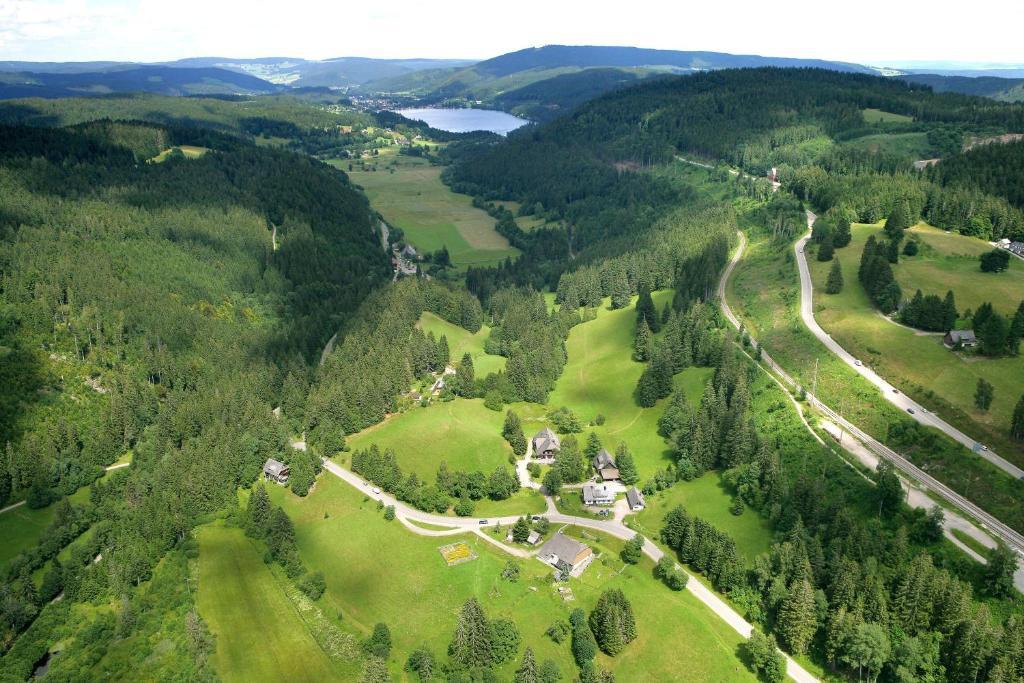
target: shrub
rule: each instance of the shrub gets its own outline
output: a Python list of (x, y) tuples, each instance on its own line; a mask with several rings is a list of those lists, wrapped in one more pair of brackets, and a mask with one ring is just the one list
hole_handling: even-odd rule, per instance
[(326, 584), (324, 576), (322, 572), (319, 571), (307, 574), (298, 582), (298, 588), (312, 600), (318, 600), (322, 595), (326, 588)]

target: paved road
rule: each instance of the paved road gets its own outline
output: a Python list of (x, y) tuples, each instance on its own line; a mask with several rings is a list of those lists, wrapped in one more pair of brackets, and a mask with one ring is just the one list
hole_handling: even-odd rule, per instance
[(810, 237), (810, 229), (816, 218), (815, 214), (807, 210), (808, 233), (796, 243), (795, 248), (800, 275), (801, 289), (800, 315), (803, 321), (810, 331), (832, 352), (862, 376), (881, 390), (884, 397), (919, 423), (932, 427), (937, 428), (1015, 478), (1024, 478), (1024, 470), (1000, 457), (990, 450), (982, 450), (979, 443), (926, 409), (902, 393), (866, 365), (858, 365), (856, 358), (837, 343), (821, 328), (814, 317), (813, 298), (813, 286), (804, 248)]
[[(347, 469), (325, 458), (323, 464), (326, 470), (365, 494), (395, 508), (396, 516), (411, 532), (428, 536), (446, 536), (464, 532), (474, 533), (488, 542), (515, 556), (529, 558), (536, 553), (507, 545), (481, 529), (501, 523), (504, 527), (513, 524), (519, 517), (462, 518), (442, 516), (418, 510), (403, 503), (387, 493), (373, 493), (373, 485)], [(752, 625), (707, 587), (691, 575), (687, 584), (687, 590), (742, 636), (747, 639), (752, 631)], [(598, 520), (562, 514), (558, 512), (552, 499), (546, 496), (547, 508), (545, 516), (552, 524), (567, 524), (596, 530), (624, 540), (632, 539), (636, 533), (617, 520)], [(812, 683), (818, 680), (796, 662), (787, 656), (787, 674), (798, 683)], [(656, 562), (664, 556), (664, 552), (649, 539), (645, 539), (643, 553)], [(415, 526), (415, 522), (448, 527), (444, 530), (425, 529)]]
[[(1020, 554), (1024, 556), (1024, 536), (947, 486), (929, 475), (898, 453), (881, 443), (837, 413), (808, 392), (807, 396), (809, 403), (842, 429), (851, 434), (878, 456), (888, 460), (901, 474), (942, 498), (948, 503), (979, 521), (982, 528), (996, 536)], [(724, 272), (718, 288), (721, 305), (726, 318), (737, 328), (741, 325), (725, 297), (726, 281), (741, 257), (745, 242), (743, 235), (739, 232), (740, 242), (739, 247)], [(795, 379), (777, 364), (767, 352), (762, 351), (762, 363), (778, 376), (780, 380), (794, 390), (800, 386)]]

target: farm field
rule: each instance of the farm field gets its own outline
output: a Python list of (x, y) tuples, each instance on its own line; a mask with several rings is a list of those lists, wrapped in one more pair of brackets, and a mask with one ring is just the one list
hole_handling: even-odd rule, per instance
[(504, 369), (506, 360), (503, 356), (487, 354), (484, 350), (484, 344), (490, 333), (490, 329), (486, 324), (474, 334), (429, 312), (424, 312), (417, 325), (425, 332), (433, 332), (436, 338), (440, 339), (442, 335), (446, 336), (449, 347), (451, 359), (453, 363), (459, 362), (465, 353), (469, 353), (473, 360), (474, 369), (476, 377), (483, 377), (491, 373), (495, 373)]
[[(543, 633), (555, 620), (565, 620), (574, 607), (591, 608), (603, 589), (622, 588), (638, 616), (638, 639), (613, 661), (599, 655), (599, 665), (616, 670), (619, 680), (754, 681), (735, 654), (740, 638), (687, 592), (673, 593), (651, 577), (652, 564), (646, 560), (638, 566), (624, 567), (617, 555), (622, 543), (611, 539), (584, 538), (600, 555), (580, 578), (569, 581), (576, 600), (564, 603), (547, 579), (549, 569), (536, 559), (521, 560), (521, 578), (512, 584), (499, 576), (508, 556), (472, 534), (439, 538), (414, 535), (396, 521), (386, 522), (374, 503), (335, 478), (325, 474), (307, 499), (297, 498), (283, 488), (271, 487), (272, 500), (283, 507), (295, 523), (297, 541), (305, 564), (326, 574), (327, 591), (317, 604), (328, 614), (340, 613), (346, 625), (368, 635), (376, 622), (385, 622), (391, 628), (394, 645), (388, 665), (397, 677), (410, 651), (424, 644), (443, 660), (461, 604), (470, 596), (478, 598), (490, 619), (505, 618), (515, 621), (524, 643), (515, 661), (495, 669), (499, 680), (509, 680), (526, 645), (533, 648), (538, 661), (555, 660), (567, 681), (576, 674), (568, 642), (557, 645)], [(465, 542), (478, 558), (449, 568), (437, 548), (459, 541)]]
[(875, 108), (866, 108), (861, 111), (867, 123), (908, 123), (914, 121), (913, 117), (886, 111)]
[(195, 533), (199, 544), (198, 610), (216, 638), (216, 650), (212, 659), (219, 675), (223, 681), (319, 681), (342, 678), (342, 672), (319, 647), (269, 568), (265, 565), (255, 544), (239, 529), (216, 525), (206, 525)]
[[(625, 442), (633, 453), (642, 481), (670, 463), (663, 439), (657, 433), (657, 424), (667, 399), (660, 400), (655, 407), (645, 409), (636, 405), (633, 392), (645, 366), (631, 358), (636, 316), (635, 304), (622, 309), (609, 310), (607, 298), (594, 319), (575, 327), (570, 332), (567, 343), (568, 361), (547, 403), (553, 408), (567, 406), (574, 410), (582, 423), (587, 424), (599, 414), (606, 418), (605, 424), (587, 429), (576, 437), (585, 445), (588, 430), (596, 432), (606, 448), (613, 451), (619, 442)], [(675, 377), (676, 385), (684, 389), (692, 403), (697, 403), (712, 372), (709, 368), (688, 368)], [(670, 289), (653, 293), (654, 303), (659, 310), (673, 295)]]
[[(458, 267), (494, 265), (519, 253), (504, 237), (495, 231), (495, 220), (482, 210), (472, 206), (471, 197), (454, 193), (440, 181), (441, 169), (417, 158), (395, 156), (388, 166), (379, 166), (377, 171), (363, 171), (356, 168), (348, 173), (353, 181), (363, 187), (373, 206), (391, 224), (402, 229), (407, 240), (422, 252), (432, 252), (447, 247), (453, 264)], [(332, 165), (347, 169), (348, 161), (333, 160)]]
[(773, 538), (771, 525), (754, 510), (747, 508), (742, 515), (737, 516), (728, 511), (733, 497), (726, 487), (719, 472), (711, 471), (692, 481), (679, 481), (670, 488), (645, 497), (646, 509), (627, 518), (627, 525), (649, 537), (656, 539), (666, 514), (678, 505), (682, 505), (691, 516), (701, 517), (720, 530), (726, 532), (736, 541), (737, 547), (751, 567), (757, 555), (768, 552)]
[(841, 144), (845, 147), (877, 153), (882, 153), (911, 156), (920, 159), (929, 157), (933, 155), (932, 145), (928, 142), (926, 133), (922, 132), (912, 133), (880, 133), (855, 138)]
[[(1024, 451), (1005, 436), (1014, 407), (1024, 386), (1024, 357), (991, 358), (951, 352), (942, 345), (941, 335), (916, 332), (885, 319), (875, 310), (855, 275), (864, 243), (870, 234), (880, 235), (880, 225), (854, 225), (851, 245), (835, 252), (841, 263), (846, 284), (837, 296), (823, 293), (830, 264), (808, 259), (815, 287), (815, 314), (821, 326), (849, 351), (949, 421), (992, 446), (1011, 461), (1024, 462)], [(991, 248), (982, 241), (945, 233), (923, 225), (910, 231), (925, 245), (918, 257), (903, 257), (892, 269), (907, 299), (917, 290), (942, 296), (951, 288), (961, 313), (989, 300), (1005, 314), (1012, 314), (1024, 296), (1024, 263), (1011, 263), (1011, 270), (998, 274), (981, 273), (976, 255)], [(978, 378), (984, 378), (995, 386), (995, 397), (988, 412), (975, 409), (973, 397)]]

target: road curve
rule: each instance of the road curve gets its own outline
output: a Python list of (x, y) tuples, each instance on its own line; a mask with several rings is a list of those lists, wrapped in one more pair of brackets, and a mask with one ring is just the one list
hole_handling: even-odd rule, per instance
[[(483, 531), (481, 527), (498, 524), (507, 525), (514, 524), (519, 516), (482, 518), (442, 516), (418, 510), (403, 503), (387, 493), (374, 493), (374, 486), (349, 470), (328, 459), (323, 459), (323, 468), (365, 494), (395, 508), (396, 517), (412, 532), (432, 536), (447, 536), (460, 531), (473, 533), (513, 555), (524, 558), (531, 557), (534, 553), (509, 546)], [(690, 574), (686, 589), (743, 637), (749, 638), (753, 628), (744, 618), (706, 586)], [(544, 514), (553, 524), (568, 524), (593, 529), (624, 540), (632, 539), (636, 533), (618, 521), (604, 521), (567, 515), (557, 512), (552, 499), (547, 497), (548, 512)], [(784, 653), (787, 661), (787, 675), (799, 683), (815, 683), (819, 680)], [(649, 539), (645, 539), (643, 553), (656, 562), (664, 556), (664, 552)], [(417, 528), (409, 521), (449, 527), (445, 531)]]
[[(1024, 555), (1024, 536), (978, 506), (926, 473), (900, 454), (878, 441), (820, 401), (810, 392), (806, 392), (809, 402), (833, 422), (859, 440), (878, 456), (887, 460), (900, 472), (926, 489), (931, 490), (952, 505), (980, 521), (983, 528), (997, 536), (1020, 555)], [(745, 241), (740, 233), (740, 246), (724, 273), (718, 289), (721, 305), (726, 318), (738, 329), (741, 324), (724, 297), (726, 287), (725, 281), (742, 255), (742, 251)], [(767, 352), (762, 349), (762, 364), (772, 370), (786, 385), (795, 390), (801, 385), (774, 361)], [(808, 217), (813, 223), (813, 213)], [(1024, 571), (1019, 567), (1018, 574)]]
[(820, 326), (815, 319), (813, 304), (813, 286), (804, 248), (811, 235), (810, 231), (817, 216), (807, 210), (808, 233), (795, 243), (795, 248), (801, 283), (800, 306), (800, 314), (804, 323), (820, 342), (859, 374), (881, 390), (884, 397), (919, 423), (938, 429), (998, 467), (1011, 476), (1018, 479), (1024, 478), (1024, 470), (1011, 463), (989, 450), (984, 450), (978, 442), (927, 410), (894, 387), (866, 365), (857, 365), (857, 359), (831, 338)]

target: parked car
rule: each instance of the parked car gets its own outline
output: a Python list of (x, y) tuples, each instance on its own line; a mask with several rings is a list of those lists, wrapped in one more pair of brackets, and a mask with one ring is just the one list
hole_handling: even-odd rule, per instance
[(861, 366), (863, 365), (861, 360), (857, 359), (855, 359), (854, 362), (855, 366)]
[(488, 520), (484, 519), (479, 520), (479, 522), (480, 525), (484, 525), (488, 524)]
[(371, 489), (373, 494), (379, 494), (381, 493), (381, 489), (378, 487), (374, 487)]
[(900, 393), (898, 389), (894, 388), (892, 390), (893, 393), (898, 394)]
[(912, 408), (907, 408), (907, 412), (910, 414), (915, 414), (915, 410)]
[(533, 515), (531, 519), (536, 522), (541, 520), (541, 516), (537, 515)]

